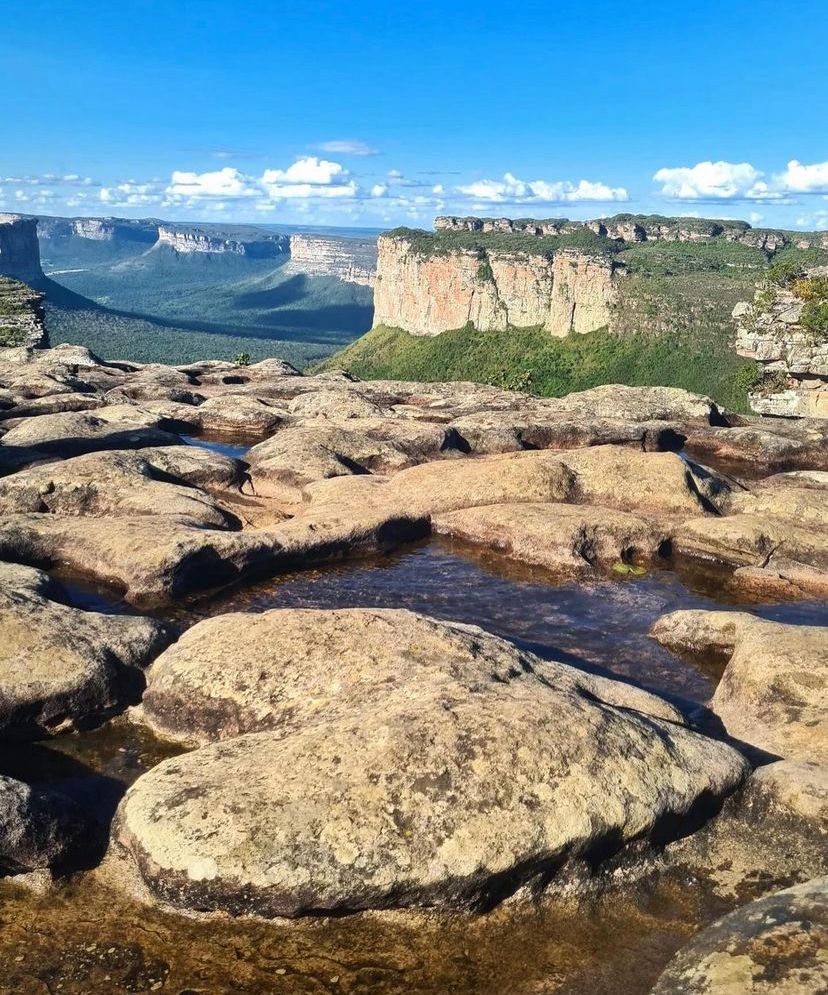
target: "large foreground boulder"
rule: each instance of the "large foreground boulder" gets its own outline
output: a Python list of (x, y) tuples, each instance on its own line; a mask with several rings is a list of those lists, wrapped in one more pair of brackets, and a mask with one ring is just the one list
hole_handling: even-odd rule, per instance
[(113, 421), (114, 412), (105, 407), (97, 409), (95, 413), (69, 412), (26, 418), (4, 435), (0, 444), (4, 447), (35, 449), (43, 454), (65, 458), (91, 452), (113, 449), (129, 449), (180, 444), (181, 440), (175, 435), (160, 430), (139, 417), (138, 409), (134, 409), (133, 420), (129, 420), (129, 411), (116, 413), (121, 417)]
[(170, 638), (164, 628), (154, 620), (82, 611), (51, 600), (49, 578), (41, 571), (10, 564), (0, 565), (0, 737), (35, 738), (74, 727), (102, 717), (134, 701), (143, 682), (137, 669), (147, 665), (164, 647)]
[(0, 874), (17, 874), (49, 867), (70, 869), (73, 864), (95, 847), (98, 834), (89, 817), (71, 800), (57, 793), (34, 788), (13, 778), (0, 775)]
[(818, 995), (828, 989), (828, 878), (823, 877), (761, 899), (734, 911), (698, 934), (674, 957), (654, 988), (652, 995)]
[[(133, 785), (120, 806), (115, 835), (154, 898), (183, 908), (283, 916), (397, 906), (488, 907), (525, 885), (543, 889), (564, 863), (596, 862), (637, 838), (660, 840), (692, 828), (744, 779), (747, 767), (735, 750), (647, 712), (653, 697), (611, 681), (592, 679), (554, 663), (537, 664), (477, 628), (376, 612), (380, 619), (362, 660), (355, 632), (304, 625), (293, 629), (294, 648), (284, 676), (248, 657), (219, 677), (215, 658), (199, 673), (198, 644), (169, 661), (188, 689), (201, 688), (187, 719), (204, 734), (219, 735), (248, 721), (268, 723), (270, 729), (225, 739), (157, 765)], [(168, 671), (151, 706), (164, 722), (176, 722), (162, 706), (163, 694), (177, 695)], [(342, 646), (352, 647), (339, 671)]]

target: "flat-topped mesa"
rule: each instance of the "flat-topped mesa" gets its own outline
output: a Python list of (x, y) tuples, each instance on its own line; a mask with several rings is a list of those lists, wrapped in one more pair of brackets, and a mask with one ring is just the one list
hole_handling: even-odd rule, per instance
[(37, 231), (37, 221), (33, 219), (25, 219), (11, 214), (0, 214), (0, 275), (25, 282), (43, 280), (44, 274), (41, 266)]
[(555, 336), (590, 332), (610, 325), (619, 279), (625, 268), (608, 255), (567, 248), (548, 254), (534, 254), (520, 250), (481, 250), (460, 248), (438, 253), (423, 251), (407, 236), (393, 233), (379, 238), (378, 274), (375, 292), (375, 324), (400, 328), (412, 334), (430, 336), (471, 324), (481, 331), (502, 330), (512, 327), (540, 327)]
[(373, 287), (376, 281), (377, 265), (377, 245), (376, 240), (305, 234), (290, 235), (290, 260), (287, 271), (314, 276), (330, 276), (342, 281)]
[(749, 396), (752, 408), (760, 414), (828, 418), (828, 265), (781, 273), (775, 280), (773, 274), (758, 286), (753, 302), (739, 302), (733, 312), (737, 330), (735, 345), (738, 353), (762, 363), (764, 375)]
[(214, 233), (206, 229), (195, 227), (175, 227), (167, 225), (158, 225), (158, 247), (167, 246), (181, 254), (205, 253), (222, 254), (231, 254), (256, 258), (270, 258), (279, 256), (288, 251), (289, 241), (287, 236), (279, 234), (258, 235), (249, 239), (242, 237), (229, 237), (219, 232)]
[[(747, 222), (698, 218), (672, 218), (655, 215), (620, 214), (608, 218), (580, 221), (575, 221), (564, 218), (540, 219), (520, 219), (444, 216), (435, 218), (434, 227), (436, 231), (489, 233), (493, 232), (512, 233), (540, 237), (575, 234), (580, 231), (590, 231), (601, 238), (616, 239), (628, 242), (663, 241), (689, 242), (704, 241), (716, 238), (774, 252), (790, 244), (804, 249), (815, 244), (814, 235), (769, 229), (754, 229)], [(828, 248), (828, 235), (822, 236), (816, 235), (816, 244)]]
[(134, 241), (152, 244), (156, 241), (158, 229), (156, 225), (145, 222), (134, 222), (126, 219), (110, 218), (76, 218), (71, 220), (71, 229), (70, 234), (76, 237), (94, 241)]

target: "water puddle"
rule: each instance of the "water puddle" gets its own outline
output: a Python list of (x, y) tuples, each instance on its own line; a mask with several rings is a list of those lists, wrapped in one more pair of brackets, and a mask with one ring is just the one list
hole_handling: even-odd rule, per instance
[(193, 436), (181, 435), (180, 437), (185, 444), (205, 449), (232, 458), (243, 460), (254, 442), (233, 442), (217, 439), (212, 439), (200, 436)]
[(766, 618), (800, 624), (828, 624), (828, 605), (819, 601), (749, 606), (727, 603), (722, 590), (726, 575), (710, 567), (679, 572), (657, 569), (642, 577), (608, 578), (599, 575), (587, 582), (555, 577), (545, 570), (518, 566), (496, 555), (476, 553), (472, 548), (437, 539), (380, 558), (282, 575), (261, 583), (233, 589), (214, 598), (176, 607), (166, 617), (184, 626), (226, 612), (296, 607), (309, 608), (377, 607), (405, 608), (437, 617), (476, 624), (544, 656), (631, 681), (679, 702), (700, 703), (709, 699), (722, 672), (720, 663), (697, 667), (682, 660), (650, 639), (647, 633), (659, 616), (676, 609), (733, 607), (747, 609)]

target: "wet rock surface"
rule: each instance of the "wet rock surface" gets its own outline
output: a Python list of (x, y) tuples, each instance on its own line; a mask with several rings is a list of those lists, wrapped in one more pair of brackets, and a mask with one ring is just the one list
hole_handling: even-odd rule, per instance
[(828, 880), (824, 877), (762, 899), (732, 913), (702, 932), (677, 954), (653, 989), (653, 995), (740, 995), (744, 992), (807, 995), (824, 990), (828, 979)]
[[(0, 773), (12, 781), (19, 840), (42, 840), (9, 870), (70, 866), (78, 857), (72, 831), (34, 817), (31, 797), (66, 795), (86, 819), (107, 828), (124, 789), (109, 856), (98, 869), (40, 897), (3, 884), (1, 956), (12, 991), (41, 991), (232, 990), (241, 969), (249, 991), (412, 990), (430, 990), (544, 992), (646, 992), (689, 933), (739, 904), (824, 871), (824, 645), (820, 599), (828, 588), (825, 423), (731, 416), (706, 399), (673, 389), (608, 386), (554, 400), (475, 385), (360, 382), (338, 372), (303, 377), (284, 363), (160, 365), (105, 363), (81, 347), (5, 350), (0, 357), (0, 549), (6, 617), (19, 627), (7, 645), (9, 697), (0, 741)], [(192, 951), (178, 943), (182, 920), (158, 904), (194, 913), (311, 916), (310, 932), (271, 946), (279, 925), (212, 918), (185, 930)], [(664, 645), (701, 656), (701, 665), (685, 664), (643, 635), (658, 613)], [(477, 969), (467, 952), (495, 921), (505, 926)], [(678, 613), (708, 617), (680, 626), (671, 607), (715, 607), (708, 595), (743, 610)], [(99, 948), (98, 922), (118, 915), (129, 933)], [(317, 914), (392, 907), (406, 911), (358, 913), (347, 928)], [(681, 891), (688, 876), (711, 900), (702, 908)], [(397, 571), (391, 560), (349, 562), (395, 551), (412, 569)], [(408, 544), (439, 535), (450, 545), (408, 552)], [(144, 695), (131, 721), (109, 718)], [(136, 615), (135, 610), (173, 619), (177, 631)], [(265, 948), (281, 966), (262, 974)], [(458, 621), (504, 632), (518, 645)], [(480, 919), (457, 910), (497, 908)], [(376, 594), (357, 579), (377, 576)], [(540, 892), (543, 912), (525, 901)], [(439, 618), (399, 610), (409, 604)], [(62, 589), (34, 566), (61, 577)]]

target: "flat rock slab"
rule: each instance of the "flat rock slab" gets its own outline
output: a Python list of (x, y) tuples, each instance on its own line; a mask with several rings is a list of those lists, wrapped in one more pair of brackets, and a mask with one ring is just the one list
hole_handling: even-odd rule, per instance
[[(154, 898), (184, 908), (279, 916), (413, 905), (487, 908), (526, 883), (543, 888), (566, 861), (612, 851), (635, 839), (661, 835), (708, 812), (746, 776), (746, 764), (733, 749), (634, 707), (642, 693), (621, 685), (624, 705), (619, 705), (615, 681), (591, 682), (556, 664), (524, 669), (519, 654), (489, 656), (490, 637), (476, 628), (429, 620), (432, 644), (396, 635), (384, 618), (372, 642), (367, 665), (377, 674), (366, 703), (356, 647), (341, 679), (343, 698), (336, 689), (337, 642), (324, 654), (326, 633), (304, 626), (312, 675), (321, 664), (335, 676), (318, 678), (318, 712), (289, 678), (302, 670), (294, 663), (275, 702), (267, 696), (279, 679), (262, 666), (263, 693), (225, 681), (226, 694), (248, 715), (258, 699), (274, 709), (275, 729), (222, 740), (158, 765), (132, 785), (118, 812), (116, 834)], [(384, 631), (408, 657), (411, 676), (402, 693), (394, 693), (397, 670), (389, 653), (379, 656)], [(197, 650), (183, 667), (197, 666)]]
[[(143, 423), (139, 420), (111, 420), (112, 411), (106, 417), (107, 408), (100, 408), (94, 413), (72, 412), (44, 415), (25, 419), (5, 434), (0, 442), (3, 447), (36, 449), (41, 453), (65, 458), (91, 452), (110, 449), (129, 449), (180, 444), (179, 437)], [(133, 417), (137, 418), (138, 412), (133, 408)]]
[(542, 681), (548, 672), (560, 684), (567, 682), (612, 703), (683, 724), (682, 713), (661, 698), (630, 685), (594, 676), (562, 663), (550, 663), (476, 627), (442, 622), (405, 610), (353, 608), (340, 610), (278, 609), (257, 614), (229, 613), (197, 623), (159, 657), (147, 673), (147, 691), (133, 716), (167, 738), (203, 743), (254, 731), (273, 730), (285, 735), (299, 731), (312, 721), (352, 714), (356, 710), (395, 696), (416, 694), (425, 684), (475, 688), (522, 673), (535, 673)]
[(672, 960), (654, 988), (652, 995), (814, 995), (828, 988), (828, 878), (822, 877), (756, 901), (729, 914), (694, 937)]
[(171, 637), (159, 623), (149, 619), (85, 612), (51, 600), (49, 577), (37, 569), (0, 563), (0, 689), (0, 738), (38, 738), (97, 720), (135, 701), (143, 681), (137, 669), (146, 666), (167, 644)]
[[(115, 517), (123, 515), (157, 515), (160, 511), (208, 526), (223, 528), (233, 524), (233, 518), (210, 496), (192, 486), (181, 476), (177, 481), (171, 471), (177, 460), (157, 456), (163, 449), (141, 451), (113, 451), (88, 454), (29, 468), (0, 479), (0, 513), (40, 512), (53, 514)], [(203, 464), (192, 473), (207, 472)]]
[(595, 567), (653, 561), (665, 549), (669, 538), (669, 530), (651, 520), (626, 512), (590, 505), (551, 504), (499, 504), (472, 508), (434, 516), (432, 526), (435, 533), (480, 546), (520, 562), (565, 572), (584, 573)]
[(0, 775), (0, 872), (16, 874), (49, 867), (60, 869), (69, 868), (93, 849), (97, 841), (98, 831), (82, 809), (69, 799), (57, 793), (34, 788), (13, 778)]
[(667, 647), (700, 656), (715, 651), (729, 660), (710, 706), (723, 723), (729, 735), (760, 751), (791, 760), (826, 762), (828, 755), (828, 628), (770, 622), (745, 613), (718, 611), (677, 611), (661, 618), (652, 629), (652, 635)]

